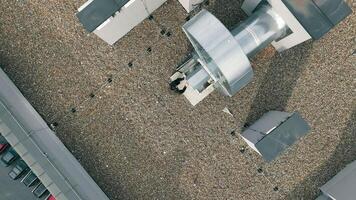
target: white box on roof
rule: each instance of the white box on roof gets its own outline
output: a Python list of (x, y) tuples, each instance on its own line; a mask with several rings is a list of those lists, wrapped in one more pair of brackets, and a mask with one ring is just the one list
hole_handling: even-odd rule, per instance
[(163, 4), (166, 0), (132, 0), (126, 4), (121, 10), (116, 12), (115, 16), (109, 18), (94, 31), (95, 34), (108, 43), (112, 45), (145, 19), (155, 10)]
[(189, 12), (190, 12), (196, 8), (196, 6), (197, 6), (205, 0), (179, 0), (179, 1), (188, 13)]

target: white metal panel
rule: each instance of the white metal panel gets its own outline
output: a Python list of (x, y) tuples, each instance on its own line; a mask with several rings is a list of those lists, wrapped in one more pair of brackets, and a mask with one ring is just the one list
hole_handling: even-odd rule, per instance
[(19, 143), (19, 141), (17, 137), (15, 136), (17, 135), (11, 134), (10, 134), (6, 136), (6, 140), (12, 145), (15, 145)]
[(20, 157), (24, 156), (27, 152), (28, 153), (27, 149), (24, 145), (22, 140), (21, 143), (17, 144), (16, 147), (16, 151)]
[[(27, 154), (22, 157), (21, 157), (30, 168), (34, 165), (35, 165), (36, 161), (32, 154), (28, 153)], [(26, 140), (28, 141), (23, 142), (25, 143), (29, 143), (27, 145), (25, 144), (26, 146), (32, 142), (30, 141)]]
[(153, 12), (158, 8), (164, 3), (168, 0), (142, 0), (148, 12), (151, 13)]
[[(103, 23), (93, 32), (99, 37), (109, 44), (112, 45), (125, 35), (136, 26), (149, 16), (153, 12), (168, 0), (131, 0), (123, 7), (115, 13), (115, 15), (109, 18)], [(192, 11), (195, 7), (205, 0), (178, 0), (188, 12)], [(80, 12), (94, 0), (89, 0), (78, 9)]]
[(39, 177), (45, 173), (45, 172), (41, 165), (37, 162), (38, 163), (35, 163), (32, 167), (31, 165), (31, 170), (35, 172), (38, 177), (41, 178)]
[(60, 199), (61, 200), (71, 200), (73, 199), (68, 199), (67, 196), (66, 196), (62, 193), (58, 194), (60, 195), (52, 195), (54, 196), (56, 200)]
[(53, 184), (51, 187), (51, 194), (56, 197), (56, 199), (60, 199), (65, 200), (62, 198), (57, 198), (57, 196), (59, 196), (61, 194), (61, 190), (59, 188), (56, 184)]
[(272, 42), (272, 44), (276, 49), (277, 51), (281, 52), (295, 46), (308, 40), (312, 38), (311, 37), (308, 33), (295, 17), (284, 4), (281, 0), (268, 0), (268, 1), (279, 15), (283, 18), (292, 32), (294, 32), (277, 42)]
[(111, 17), (107, 20), (94, 31), (95, 34), (108, 43), (112, 45), (145, 19), (155, 10), (165, 2), (168, 0), (131, 0), (119, 11), (121, 12), (116, 12), (115, 16)]
[(88, 0), (88, 1), (78, 8), (79, 13), (81, 11), (86, 7), (92, 2), (94, 1), (92, 0)]
[[(13, 113), (22, 113), (22, 115), (18, 116), (17, 120), (22, 122), (22, 128), (29, 132), (42, 129), (47, 127), (46, 123), (41, 117), (34, 109), (28, 109), (29, 107), (33, 108), (30, 104), (23, 96), (16, 86), (12, 82), (4, 73), (0, 68), (0, 97), (2, 102), (6, 105), (8, 110)], [(30, 115), (32, 117), (26, 117)]]
[(205, 0), (179, 0), (179, 1), (188, 13), (189, 12), (190, 12), (195, 9), (195, 7), (204, 1)]
[[(10, 134), (11, 132), (11, 131), (8, 126), (5, 125), (7, 124), (1, 123), (0, 129), (0, 133), (4, 136), (6, 136)], [(0, 112), (0, 116), (1, 118), (1, 114)]]
[(275, 128), (288, 118), (291, 114), (291, 113), (276, 111), (269, 111), (269, 112), (265, 114), (240, 135), (251, 148), (261, 155), (263, 155), (261, 153), (256, 146), (257, 143), (261, 140)]
[(258, 120), (252, 125), (248, 128), (254, 130), (255, 130), (264, 134), (267, 134), (276, 127), (281, 124), (281, 122), (285, 121), (291, 114), (291, 113), (276, 111), (269, 111), (269, 112), (265, 114)]
[(243, 137), (248, 140), (254, 144), (255, 144), (262, 139), (265, 135), (265, 134), (249, 128), (248, 129), (244, 131), (241, 135)]
[(47, 188), (51, 185), (51, 186), (56, 184), (53, 183), (53, 181), (49, 176), (47, 173), (44, 173), (41, 177), (41, 181), (43, 185)]
[(250, 129), (247, 129), (240, 135), (251, 148), (260, 154), (261, 154), (257, 148), (256, 148), (255, 144), (263, 138), (264, 136), (263, 134)]
[(354, 200), (356, 196), (356, 161), (355, 161), (348, 165), (334, 177), (323, 186), (320, 188), (324, 195), (325, 195), (333, 199), (340, 200)]

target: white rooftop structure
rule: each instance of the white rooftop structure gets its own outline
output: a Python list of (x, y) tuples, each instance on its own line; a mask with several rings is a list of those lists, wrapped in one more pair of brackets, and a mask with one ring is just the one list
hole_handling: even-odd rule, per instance
[(356, 196), (356, 160), (349, 164), (341, 171), (324, 185), (319, 189), (322, 191), (322, 195), (317, 198), (316, 200), (355, 200)]
[[(109, 44), (112, 45), (145, 19), (149, 17), (153, 12), (168, 0), (89, 0), (78, 9), (77, 16), (87, 31), (92, 32)], [(202, 0), (178, 0), (188, 12), (192, 11), (198, 5), (204, 1)]]
[(299, 113), (292, 113), (276, 111), (270, 111), (262, 116), (262, 117), (244, 131), (241, 136), (246, 142), (249, 146), (262, 156), (265, 160), (270, 161), (274, 159), (285, 150), (294, 143), (301, 137), (309, 132), (310, 128), (306, 121), (301, 117)]
[(108, 200), (108, 198), (75, 158), (64, 145), (41, 117), (25, 98), (0, 67), (0, 132), (9, 143), (37, 176), (43, 184), (57, 200)]

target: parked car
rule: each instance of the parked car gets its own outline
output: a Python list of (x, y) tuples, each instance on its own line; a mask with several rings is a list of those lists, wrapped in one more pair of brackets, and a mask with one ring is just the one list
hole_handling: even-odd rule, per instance
[(45, 199), (48, 200), (56, 200), (54, 196), (51, 194)]
[(35, 184), (38, 180), (37, 176), (31, 171), (29, 171), (21, 181), (25, 186), (30, 187)]
[(37, 198), (41, 198), (44, 194), (48, 192), (45, 186), (41, 183), (39, 183), (32, 192)]
[(14, 180), (18, 179), (19, 177), (27, 171), (28, 167), (24, 161), (23, 160), (19, 160), (16, 164), (14, 168), (10, 171), (8, 175)]
[(5, 139), (1, 133), (0, 134), (0, 143), (7, 143), (6, 139)]
[(10, 165), (13, 162), (19, 157), (15, 150), (12, 148), (10, 148), (1, 158), (2, 163), (6, 166)]
[(6, 150), (6, 149), (9, 145), (5, 138), (1, 135), (1, 132), (0, 134), (0, 154)]
[(0, 143), (0, 154), (6, 150), (9, 145), (8, 143)]

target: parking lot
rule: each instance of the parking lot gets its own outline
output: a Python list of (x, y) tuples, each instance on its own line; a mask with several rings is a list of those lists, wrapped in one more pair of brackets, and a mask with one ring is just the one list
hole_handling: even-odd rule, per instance
[[(22, 180), (24, 178), (28, 171), (27, 171), (21, 175), (18, 179), (14, 180), (10, 178), (9, 174), (11, 171), (16, 165), (19, 160), (20, 159), (17, 159), (8, 166), (4, 166), (2, 162), (0, 164), (0, 188), (1, 200), (25, 200), (23, 199), (30, 200), (42, 200), (46, 199), (46, 195), (44, 195), (40, 198), (36, 198), (32, 193), (32, 191), (35, 187), (36, 183), (30, 187), (25, 186)], [(6, 153), (8, 149), (6, 149), (2, 154), (1, 152), (0, 157), (4, 156)]]
[[(153, 14), (154, 20), (146, 20), (113, 46), (109, 46), (94, 35), (86, 33), (75, 17), (76, 10), (86, 0), (18, 0), (4, 0), (0, 5), (0, 65), (34, 107), (48, 123), (57, 123), (56, 132), (58, 136), (108, 196), (111, 200), (122, 199), (237, 199), (241, 200), (288, 199), (313, 199), (319, 194), (318, 189), (346, 165), (356, 159), (356, 117), (355, 96), (356, 58), (355, 53), (356, 17), (354, 13), (321, 39), (314, 42), (310, 41), (279, 54), (271, 47), (264, 50), (252, 61), (255, 74), (254, 81), (232, 98), (224, 97), (215, 93), (193, 108), (184, 98), (169, 90), (168, 80), (175, 68), (192, 49), (181, 28), (188, 16), (178, 2), (170, 0)], [(244, 125), (253, 122), (269, 110), (298, 111), (313, 129), (274, 162), (266, 163), (251, 149), (241, 151), (246, 145), (239, 135)], [(241, 8), (242, 0), (213, 0), (205, 7), (229, 27), (246, 18)], [(10, 180), (6, 174), (8, 168), (0, 167), (0, 179)], [(163, 28), (171, 32), (170, 36), (159, 34)], [(222, 112), (227, 107), (233, 115)], [(1, 195), (4, 188), (0, 185)]]

